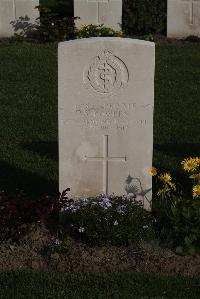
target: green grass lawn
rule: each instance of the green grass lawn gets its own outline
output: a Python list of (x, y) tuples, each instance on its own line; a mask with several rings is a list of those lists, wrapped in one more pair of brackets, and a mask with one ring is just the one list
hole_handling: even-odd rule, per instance
[[(33, 194), (44, 192), (53, 193), (58, 191), (58, 155), (57, 96), (57, 44), (16, 43), (2, 42), (0, 46), (0, 180), (0, 189), (14, 190), (19, 188)], [(182, 179), (180, 164), (181, 159), (188, 156), (196, 156), (200, 154), (200, 136), (199, 132), (200, 112), (200, 44), (187, 43), (183, 44), (156, 46), (155, 104), (154, 131), (154, 165), (163, 170), (168, 169)], [(18, 299), (25, 298), (75, 298), (121, 298), (155, 299), (176, 298), (199, 298), (200, 290), (200, 282), (198, 278), (191, 279), (135, 273), (111, 274), (79, 274), (45, 273), (5, 272), (0, 274), (0, 298)]]
[(50, 298), (54, 299), (59, 298), (72, 299), (77, 299), (81, 298), (88, 299), (104, 299), (108, 298), (131, 299), (129, 298), (138, 299), (189, 299), (199, 298), (200, 290), (200, 282), (199, 278), (188, 278), (160, 276), (152, 274), (132, 273), (121, 273), (89, 274), (81, 273), (75, 274), (57, 273), (5, 272), (0, 274), (0, 298), (17, 299), (29, 299), (33, 298), (42, 299)]
[[(19, 188), (32, 193), (45, 192), (52, 193), (58, 190), (58, 162), (57, 91), (57, 45), (53, 44), (19, 43), (11, 43), (1, 42), (0, 47), (0, 166), (0, 189), (12, 190)], [(155, 102), (154, 133), (154, 165), (162, 169), (168, 169), (180, 177), (181, 169), (179, 164), (181, 159), (188, 156), (199, 155), (200, 149), (200, 136), (199, 132), (200, 112), (200, 44), (196, 43), (185, 43), (185, 44), (157, 46), (156, 51)]]

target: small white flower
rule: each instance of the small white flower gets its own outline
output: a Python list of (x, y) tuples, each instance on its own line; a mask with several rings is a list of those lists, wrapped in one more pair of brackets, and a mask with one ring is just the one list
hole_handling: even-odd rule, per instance
[(118, 225), (118, 221), (117, 220), (114, 222), (114, 226), (117, 226)]
[(61, 243), (61, 241), (60, 240), (56, 238), (55, 241), (55, 245), (60, 245)]
[(82, 201), (83, 205), (87, 205), (89, 201), (87, 198), (84, 198), (80, 201)]
[(144, 225), (143, 228), (146, 229), (150, 226), (147, 225)]
[(62, 207), (64, 208), (61, 210), (66, 211), (70, 210), (70, 207), (68, 206), (64, 206), (66, 207)]
[(53, 245), (57, 245), (57, 246), (61, 244), (63, 242), (56, 237), (54, 235), (51, 239), (51, 241)]
[(79, 233), (83, 233), (85, 231), (84, 227), (81, 227), (78, 229)]

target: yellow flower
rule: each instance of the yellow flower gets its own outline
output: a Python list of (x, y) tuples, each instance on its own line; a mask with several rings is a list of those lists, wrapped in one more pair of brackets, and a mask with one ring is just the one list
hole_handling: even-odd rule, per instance
[(199, 165), (200, 161), (199, 163), (200, 158), (193, 158), (192, 157), (184, 159), (181, 163), (183, 167), (184, 170), (189, 172), (191, 171), (195, 171), (196, 169), (200, 164)]
[(176, 191), (176, 185), (175, 184), (171, 182), (167, 182), (168, 184), (171, 188), (172, 189), (175, 191)]
[(158, 196), (162, 196), (160, 195), (165, 194), (166, 190), (165, 192), (165, 189), (159, 189), (157, 193)]
[(200, 185), (195, 185), (193, 188), (193, 197), (199, 197), (200, 195)]
[(166, 187), (162, 189), (160, 189), (158, 190), (157, 195), (159, 196), (164, 195), (171, 190), (169, 189), (171, 188)]
[(156, 176), (157, 174), (157, 169), (154, 167), (153, 167), (149, 169), (149, 174), (152, 176)]
[(195, 158), (198, 165), (200, 166), (200, 157), (197, 157)]
[(163, 173), (165, 174), (161, 174), (159, 177), (159, 179), (165, 183), (168, 183), (172, 180), (171, 175), (170, 173)]

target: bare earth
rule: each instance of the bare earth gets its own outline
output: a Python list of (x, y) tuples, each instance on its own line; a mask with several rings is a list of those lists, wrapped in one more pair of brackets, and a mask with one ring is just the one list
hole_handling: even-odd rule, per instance
[(170, 274), (195, 275), (200, 275), (200, 255), (183, 257), (174, 254), (172, 251), (153, 246), (148, 244), (143, 244), (143, 250), (137, 250), (131, 246), (127, 247), (90, 247), (78, 242), (72, 241), (66, 253), (53, 253), (46, 249), (46, 247), (51, 241), (51, 233), (42, 225), (41, 225), (27, 236), (22, 239), (18, 244), (13, 244), (9, 242), (3, 243), (0, 246), (0, 270), (20, 270), (24, 269), (44, 271), (75, 272), (99, 272), (122, 271), (133, 271), (152, 272)]

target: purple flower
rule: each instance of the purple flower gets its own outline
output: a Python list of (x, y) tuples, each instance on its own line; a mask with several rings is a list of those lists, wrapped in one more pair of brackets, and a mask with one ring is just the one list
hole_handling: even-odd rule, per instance
[(112, 207), (112, 203), (110, 202), (109, 198), (103, 198), (102, 202), (99, 203), (100, 207), (104, 208), (105, 209), (109, 209), (107, 208)]
[(119, 205), (116, 209), (119, 214), (124, 214), (126, 209), (126, 205)]

